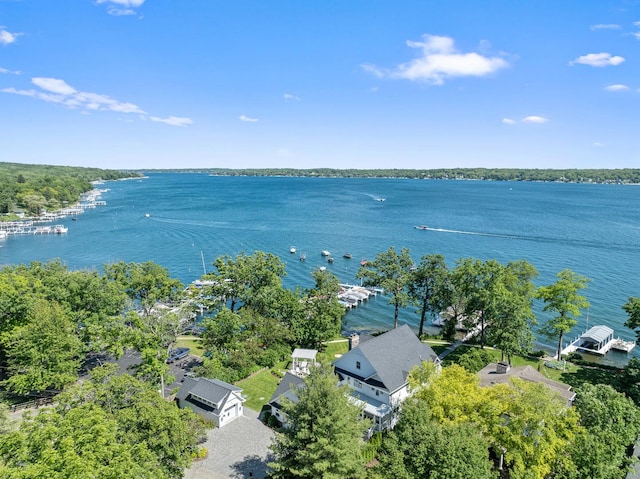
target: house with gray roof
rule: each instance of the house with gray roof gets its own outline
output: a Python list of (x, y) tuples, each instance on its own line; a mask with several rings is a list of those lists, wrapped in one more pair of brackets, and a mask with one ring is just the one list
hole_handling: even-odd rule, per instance
[(429, 345), (422, 343), (411, 329), (406, 324), (376, 337), (360, 338), (360, 341), (350, 341), (355, 347), (333, 362), (335, 371), (340, 380), (340, 384), (347, 384), (351, 389), (354, 400), (363, 407), (364, 416), (371, 419), (373, 425), (370, 432), (392, 429), (397, 422), (401, 403), (412, 394), (407, 383), (410, 370), (426, 361), (430, 361), (439, 364), (438, 356)]
[(242, 396), (242, 389), (238, 387), (217, 379), (201, 378), (186, 378), (176, 397), (179, 408), (188, 408), (201, 415), (206, 419), (214, 421), (217, 426), (221, 427), (243, 415), (243, 404), (245, 400)]
[(531, 366), (510, 367), (509, 365), (502, 363), (490, 363), (477, 373), (480, 386), (485, 387), (497, 384), (510, 384), (512, 378), (517, 378), (528, 381), (543, 384), (553, 391), (567, 402), (567, 406), (571, 406), (575, 398), (575, 393), (571, 388), (571, 386), (548, 378)]
[(296, 392), (299, 388), (304, 387), (304, 381), (303, 377), (287, 371), (281, 380), (276, 390), (268, 403), (271, 409), (271, 414), (277, 418), (280, 423), (285, 424), (286, 422), (286, 416), (282, 409), (282, 403), (286, 400), (296, 403), (298, 399)]

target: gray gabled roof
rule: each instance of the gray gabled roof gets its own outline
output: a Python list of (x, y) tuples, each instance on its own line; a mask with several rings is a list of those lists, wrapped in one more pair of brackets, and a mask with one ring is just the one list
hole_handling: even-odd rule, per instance
[(571, 390), (571, 386), (561, 382), (548, 378), (529, 365), (510, 368), (506, 373), (497, 373), (497, 363), (490, 363), (477, 373), (479, 380), (480, 386), (484, 387), (496, 384), (509, 384), (512, 378), (519, 378), (531, 382), (544, 384), (568, 401), (573, 401), (575, 397), (575, 392)]
[(297, 402), (297, 396), (294, 390), (305, 385), (303, 379), (287, 371), (279, 384), (276, 390), (270, 399), (269, 404), (275, 403), (279, 407), (282, 403), (282, 398), (286, 397), (293, 402)]
[(240, 392), (243, 390), (238, 387), (217, 379), (199, 378), (186, 378), (176, 397), (179, 399), (185, 399), (191, 394), (205, 399), (215, 404), (219, 404), (223, 400), (232, 392)]
[(437, 361), (437, 355), (429, 345), (422, 343), (408, 325), (403, 325), (381, 335), (368, 340), (347, 353), (343, 357), (359, 351), (369, 362), (376, 372), (375, 378), (379, 380), (389, 392), (393, 392), (406, 384), (408, 374), (413, 367), (419, 365), (424, 361)]

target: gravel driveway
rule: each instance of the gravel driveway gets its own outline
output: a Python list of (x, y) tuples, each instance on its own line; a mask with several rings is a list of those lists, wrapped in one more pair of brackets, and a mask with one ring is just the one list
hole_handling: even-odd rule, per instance
[(208, 458), (195, 462), (185, 472), (184, 479), (224, 479), (228, 478), (241, 479), (252, 477), (256, 479), (262, 479), (266, 476), (268, 457), (270, 453), (269, 447), (274, 436), (273, 431), (257, 419), (257, 413), (247, 408), (243, 408), (245, 415), (220, 428), (209, 430), (207, 434), (207, 441), (204, 445), (208, 450)]

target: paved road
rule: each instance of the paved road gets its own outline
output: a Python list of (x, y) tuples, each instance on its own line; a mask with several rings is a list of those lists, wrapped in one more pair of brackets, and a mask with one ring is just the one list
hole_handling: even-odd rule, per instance
[(273, 431), (260, 422), (257, 418), (257, 413), (249, 409), (245, 409), (245, 416), (239, 418), (221, 428), (212, 429), (208, 431), (208, 438), (205, 446), (208, 450), (208, 457), (201, 461), (194, 462), (189, 470), (185, 471), (184, 479), (243, 479), (251, 477), (258, 479), (265, 479), (270, 454), (269, 447), (274, 436)]

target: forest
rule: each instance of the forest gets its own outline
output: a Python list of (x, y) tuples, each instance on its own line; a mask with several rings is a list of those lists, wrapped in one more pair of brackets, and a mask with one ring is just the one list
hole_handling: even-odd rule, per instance
[(0, 221), (15, 219), (15, 216), (4, 216), (20, 210), (31, 216), (39, 214), (43, 211), (54, 211), (77, 202), (81, 193), (87, 192), (92, 189), (91, 181), (98, 180), (113, 180), (141, 176), (137, 172), (63, 166), (34, 165), (0, 162)]

